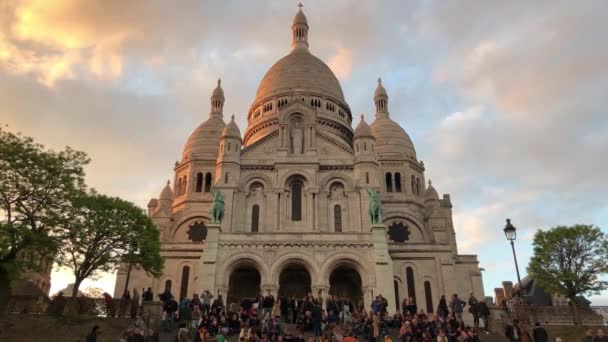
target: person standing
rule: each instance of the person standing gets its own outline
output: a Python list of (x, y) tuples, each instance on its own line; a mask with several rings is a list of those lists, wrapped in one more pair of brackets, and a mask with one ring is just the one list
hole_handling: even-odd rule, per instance
[(484, 323), (484, 327), (486, 330), (490, 330), (489, 329), (490, 311), (485, 300), (482, 299), (479, 303), (479, 309), (480, 317), (483, 319)]
[(317, 337), (321, 336), (322, 311), (320, 305), (313, 304), (311, 310), (311, 324), (313, 328), (314, 336)]
[(445, 298), (445, 295), (442, 295), (439, 302), (438, 306), (437, 311), (438, 316), (445, 320), (448, 314), (448, 309), (447, 302)]
[(588, 329), (585, 331), (585, 335), (581, 338), (581, 342), (594, 342), (593, 331), (592, 329)]
[(509, 323), (505, 329), (505, 336), (512, 342), (516, 342), (520, 341), (520, 337), (521, 331), (519, 327), (519, 323), (518, 320), (513, 320), (513, 324)]
[(597, 334), (594, 340), (594, 342), (608, 342), (608, 336), (606, 336), (603, 330), (604, 329), (598, 329), (597, 332)]
[(474, 293), (471, 293), (468, 302), (469, 308), (469, 312), (472, 314), (475, 328), (479, 329), (479, 318), (480, 316), (479, 303), (478, 301), (473, 294)]
[(541, 323), (537, 321), (535, 324), (535, 328), (533, 330), (533, 337), (535, 342), (548, 342), (548, 334), (545, 328), (541, 326)]
[(466, 303), (458, 298), (457, 294), (453, 294), (452, 301), (450, 305), (452, 311), (455, 315), (458, 320), (461, 320), (462, 318), (463, 309), (466, 304)]

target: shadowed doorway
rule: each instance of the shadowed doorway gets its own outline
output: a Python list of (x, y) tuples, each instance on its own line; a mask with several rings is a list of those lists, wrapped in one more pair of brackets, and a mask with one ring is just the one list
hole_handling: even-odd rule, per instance
[(344, 265), (336, 268), (330, 275), (330, 289), (329, 293), (340, 298), (344, 297), (351, 300), (355, 304), (363, 300), (362, 283), (361, 278), (357, 270), (349, 266)]
[(231, 273), (229, 280), (229, 289), (226, 304), (228, 305), (233, 302), (240, 303), (242, 299), (246, 298), (250, 299), (254, 299), (260, 292), (261, 277), (259, 272), (254, 266), (240, 266)]
[(309, 273), (304, 266), (296, 264), (289, 264), (281, 273), (279, 279), (279, 296), (288, 298), (292, 297), (301, 298), (308, 294), (311, 290), (311, 278)]

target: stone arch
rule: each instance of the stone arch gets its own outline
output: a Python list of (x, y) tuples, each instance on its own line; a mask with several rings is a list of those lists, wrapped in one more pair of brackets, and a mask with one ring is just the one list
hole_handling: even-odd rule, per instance
[(304, 190), (308, 190), (312, 184), (313, 176), (308, 173), (307, 171), (303, 170), (290, 170), (290, 171), (282, 175), (278, 183), (278, 185), (284, 188), (284, 189), (288, 189), (290, 181), (295, 178), (299, 177), (303, 178), (304, 182)]
[(320, 188), (326, 191), (330, 191), (330, 187), (335, 181), (339, 181), (343, 184), (346, 191), (353, 191), (354, 187), (352, 180), (346, 175), (340, 172), (334, 171), (322, 178), (320, 182)]
[[(204, 214), (202, 215), (199, 213), (195, 213), (181, 218), (178, 222), (170, 232), (170, 237), (172, 241), (176, 241), (176, 239), (182, 242), (188, 242), (187, 235), (187, 231), (189, 226), (196, 221), (201, 221), (207, 224), (210, 222), (210, 217)], [(182, 237), (184, 239), (177, 239)]]
[(365, 288), (373, 285), (375, 279), (372, 279), (372, 273), (368, 269), (364, 260), (362, 260), (360, 256), (350, 252), (337, 252), (327, 258), (322, 266), (322, 277), (323, 285), (329, 286), (329, 278), (334, 270), (341, 266), (346, 266), (354, 268), (358, 272), (360, 277), (361, 277), (362, 287)]
[(250, 185), (256, 181), (262, 183), (268, 192), (272, 187), (272, 182), (269, 176), (263, 173), (256, 172), (256, 173), (249, 174), (241, 179), (239, 190), (244, 192), (249, 190)]
[(388, 227), (391, 222), (400, 220), (409, 223), (410, 228), (415, 228), (422, 237), (422, 241), (418, 242), (425, 242), (434, 241), (434, 237), (431, 232), (428, 231), (426, 225), (420, 220), (414, 216), (408, 213), (400, 212), (388, 212), (384, 214), (383, 223)]
[(319, 280), (319, 268), (316, 262), (309, 256), (302, 253), (295, 252), (291, 252), (281, 256), (275, 261), (270, 270), (270, 274), (272, 277), (271, 281), (268, 285), (274, 285), (278, 290), (279, 284), (279, 278), (282, 271), (290, 265), (297, 264), (295, 265), (303, 266), (308, 272), (310, 276), (312, 286), (318, 284)]
[(268, 268), (264, 261), (260, 256), (250, 252), (241, 252), (231, 256), (224, 261), (221, 269), (216, 270), (216, 281), (217, 287), (223, 287), (228, 288), (230, 276), (234, 270), (241, 266), (250, 266), (256, 268), (260, 274), (261, 282), (262, 286), (268, 282), (269, 272)]

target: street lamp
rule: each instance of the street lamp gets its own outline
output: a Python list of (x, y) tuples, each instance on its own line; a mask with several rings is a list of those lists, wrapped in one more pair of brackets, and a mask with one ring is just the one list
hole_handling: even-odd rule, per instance
[(520, 292), (523, 290), (521, 281), (520, 276), (517, 260), (514, 247), (514, 242), (516, 239), (516, 228), (511, 224), (511, 220), (510, 219), (506, 219), (506, 225), (503, 230), (508, 241), (509, 240), (510, 242), (512, 247), (513, 257), (514, 258), (517, 275), (517, 279), (520, 287)]

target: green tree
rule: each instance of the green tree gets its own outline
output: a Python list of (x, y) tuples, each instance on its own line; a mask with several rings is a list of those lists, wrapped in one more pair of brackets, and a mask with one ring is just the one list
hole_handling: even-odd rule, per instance
[(70, 205), (70, 198), (84, 188), (84, 167), (89, 161), (85, 153), (74, 150), (68, 147), (58, 152), (46, 149), (31, 138), (9, 132), (0, 126), (0, 313), (4, 313), (10, 296), (11, 282), (16, 279), (23, 268), (36, 268), (35, 263), (44, 255), (54, 256), (60, 242), (60, 236), (65, 232), (66, 214)]
[(558, 226), (546, 231), (539, 230), (534, 237), (534, 254), (527, 269), (529, 274), (549, 293), (562, 295), (569, 299), (576, 325), (580, 325), (575, 299), (578, 295), (589, 294), (596, 294), (608, 288), (608, 282), (601, 279), (604, 274), (608, 273), (608, 238), (599, 228), (592, 225), (575, 225), (570, 227), (564, 226)]
[(142, 233), (145, 237), (131, 241), (128, 253), (123, 256), (122, 263), (127, 269), (127, 276), (123, 292), (129, 288), (130, 277), (132, 269), (143, 270), (147, 273), (155, 277), (160, 277), (162, 274), (162, 270), (163, 260), (159, 253), (160, 247), (159, 231), (153, 227), (151, 229), (147, 229)]
[(70, 211), (70, 228), (64, 236), (59, 256), (59, 263), (72, 269), (75, 277), (73, 294), (76, 294), (83, 280), (95, 275), (100, 271), (108, 272), (116, 269), (129, 255), (144, 255), (137, 262), (144, 260), (153, 260), (157, 262), (145, 263), (145, 269), (152, 274), (158, 275), (162, 270), (162, 260), (159, 255), (159, 232), (144, 212), (133, 204), (118, 198), (110, 197), (92, 192), (73, 199), (73, 206)]

